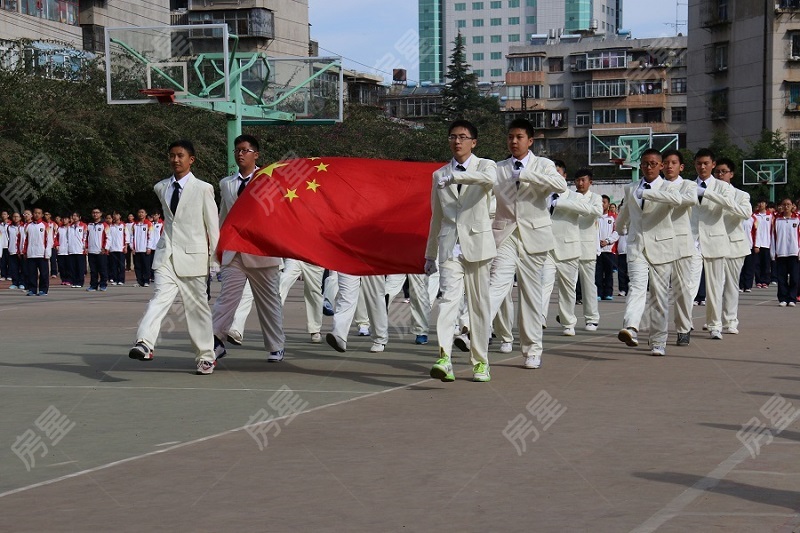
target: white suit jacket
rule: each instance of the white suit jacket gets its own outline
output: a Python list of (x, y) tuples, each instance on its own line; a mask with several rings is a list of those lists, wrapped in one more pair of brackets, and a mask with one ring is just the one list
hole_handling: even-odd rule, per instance
[(730, 258), (747, 257), (751, 252), (750, 241), (741, 222), (752, 216), (752, 209), (750, 201), (750, 195), (742, 190), (732, 187), (733, 197), (735, 208), (731, 210), (726, 210), (723, 216), (729, 239), (731, 248)]
[(710, 185), (706, 190), (702, 201), (693, 209), (692, 218), (692, 230), (696, 239), (700, 241), (700, 250), (703, 257), (711, 259), (729, 257), (731, 253), (730, 241), (728, 237), (728, 231), (725, 225), (723, 215), (726, 210), (734, 210), (736, 206), (733, 197), (733, 190), (730, 185), (720, 180), (709, 178)]
[(510, 235), (517, 230), (526, 253), (544, 253), (554, 248), (554, 242), (551, 221), (548, 211), (548, 197), (552, 192), (563, 193), (567, 187), (566, 181), (557, 171), (555, 165), (551, 160), (535, 156), (529, 152), (528, 163), (521, 171), (519, 178), (519, 189), (513, 176), (513, 157), (497, 164), (497, 181), (493, 188), (497, 203), (495, 218), (492, 227), (495, 243), (497, 247)]
[(581, 253), (580, 260), (595, 260), (599, 254), (598, 219), (603, 214), (602, 201), (602, 196), (589, 191), (584, 196), (592, 207), (588, 215), (581, 215), (578, 220), (580, 234), (581, 248)]
[[(219, 218), (220, 227), (238, 197), (237, 194), (240, 182), (238, 179), (239, 173), (221, 179), (220, 184), (220, 190), (221, 196)], [(259, 256), (242, 253), (241, 257), (244, 266), (250, 268), (264, 268), (280, 266), (281, 262), (280, 258), (265, 256)], [(223, 250), (221, 264), (224, 266), (230, 263), (238, 252), (226, 250)], [(269, 179), (268, 175), (258, 179)], [(252, 182), (252, 178), (248, 185), (249, 187)]]
[(699, 204), (696, 192), (697, 188), (696, 182), (677, 177), (675, 181), (669, 182), (669, 187), (677, 189), (680, 195), (681, 201), (680, 205), (674, 207), (672, 211), (672, 217), (673, 229), (675, 233), (675, 242), (677, 257), (679, 258), (692, 257), (697, 251), (695, 241), (691, 226), (692, 208)]
[[(433, 173), (433, 184), (431, 196), (432, 214), (425, 255), (427, 259), (435, 260), (438, 251), (439, 262), (443, 262), (452, 257), (456, 241), (460, 244), (461, 252), (467, 261), (474, 262), (490, 259), (496, 255), (496, 248), (491, 229), (490, 210), (492, 188), (497, 178), (496, 162), (472, 155), (465, 172), (453, 172), (450, 162)], [(453, 175), (456, 182), (442, 189), (437, 188), (438, 177)], [(461, 193), (457, 189), (457, 184), (462, 184)]]
[(578, 221), (581, 216), (591, 216), (596, 217), (602, 214), (602, 203), (598, 209), (596, 204), (590, 201), (589, 195), (583, 195), (568, 189), (564, 192), (560, 193), (551, 216), (554, 243), (553, 254), (558, 261), (565, 261), (579, 258), (582, 252), (580, 230)]
[(162, 236), (157, 245), (152, 268), (156, 270), (171, 258), (177, 276), (182, 277), (207, 276), (209, 267), (216, 265), (215, 251), (219, 237), (219, 222), (213, 187), (190, 174), (181, 194), (177, 212), (173, 214), (165, 197), (166, 190), (170, 185), (171, 178), (164, 179), (155, 185), (154, 190), (162, 205), (162, 211), (165, 218)]
[(639, 182), (629, 184), (624, 187), (624, 203), (617, 220), (618, 227), (628, 227), (627, 244), (627, 255), (629, 263), (643, 256), (649, 263), (654, 265), (672, 262), (679, 257), (676, 252), (675, 235), (671, 216), (673, 208), (681, 204), (680, 190), (663, 179), (656, 179), (651, 185), (652, 188), (643, 190), (644, 207), (642, 209), (642, 200), (636, 198), (635, 193), (639, 186)]

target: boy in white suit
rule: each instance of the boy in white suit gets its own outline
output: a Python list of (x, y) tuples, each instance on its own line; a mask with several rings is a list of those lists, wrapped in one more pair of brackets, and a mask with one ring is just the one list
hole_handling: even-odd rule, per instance
[(437, 252), (442, 295), (437, 323), (437, 334), (439, 342), (439, 358), (430, 371), (431, 377), (447, 381), (455, 381), (450, 355), (452, 350), (454, 330), (461, 304), (466, 293), (471, 332), (470, 360), (473, 367), (473, 381), (488, 382), (490, 378), (488, 351), (490, 325), (489, 292), (490, 265), (496, 253), (489, 212), (492, 188), (497, 178), (496, 162), (475, 156), (472, 152), (477, 144), (478, 130), (473, 124), (465, 120), (458, 120), (450, 124), (448, 138), (453, 160), (434, 173), (431, 197), (432, 215), (425, 256), (425, 273), (431, 275), (437, 271)]
[(206, 295), (206, 280), (210, 269), (219, 269), (214, 255), (219, 236), (219, 222), (213, 187), (195, 177), (190, 169), (195, 159), (194, 146), (187, 139), (171, 143), (168, 151), (170, 164), (174, 174), (156, 184), (154, 190), (161, 203), (166, 216), (163, 234), (157, 246), (153, 263), (155, 273), (156, 287), (138, 329), (136, 342), (129, 352), (129, 357), (145, 361), (151, 360), (162, 322), (179, 293), (183, 302), (186, 324), (195, 353), (198, 374), (212, 374), (215, 364), (211, 314)]

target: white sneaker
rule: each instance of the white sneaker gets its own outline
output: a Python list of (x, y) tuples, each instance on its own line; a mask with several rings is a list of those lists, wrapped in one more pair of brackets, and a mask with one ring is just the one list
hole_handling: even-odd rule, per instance
[(710, 338), (716, 340), (721, 340), (722, 338), (722, 332), (718, 329), (712, 329), (710, 332)]
[(618, 331), (618, 339), (623, 342), (627, 345), (633, 347), (638, 346), (638, 336), (636, 330), (632, 328), (628, 328)]
[(457, 347), (460, 351), (465, 352), (469, 352), (471, 348), (471, 342), (469, 338), (468, 334), (463, 334), (455, 337), (453, 341), (453, 345)]
[(274, 352), (270, 352), (270, 353), (267, 358), (267, 362), (271, 363), (275, 363), (280, 362), (284, 359), (285, 351), (286, 350), (282, 349)]
[(373, 343), (369, 351), (372, 353), (377, 353), (384, 352), (385, 350), (385, 345), (381, 343), (377, 342), (373, 342)]
[(707, 329), (709, 329), (707, 324), (703, 324), (702, 329), (702, 330), (707, 331), (709, 330)]
[(338, 352), (342, 353), (346, 352), (346, 341), (337, 336), (332, 333), (328, 333), (326, 336), (326, 342)]
[(575, 328), (573, 327), (564, 327), (562, 334), (564, 336), (574, 336), (576, 335)]
[(790, 301), (789, 303), (788, 301), (788, 306), (791, 307), (795, 307), (796, 305), (796, 303), (792, 301)]
[(739, 330), (737, 328), (733, 327), (724, 327), (722, 331), (727, 334), (738, 334), (739, 332)]
[(511, 342), (502, 342), (500, 346), (500, 352), (503, 353), (508, 353), (512, 352), (513, 346)]
[(651, 351), (651, 355), (654, 356), (665, 356), (665, 353), (666, 349), (665, 344), (661, 343), (657, 344), (653, 344)]
[(370, 336), (370, 331), (368, 326), (359, 326), (358, 335), (359, 336)]
[(594, 323), (587, 323), (585, 326), (585, 330), (588, 331), (597, 331), (598, 329), (598, 324)]
[(525, 369), (537, 369), (541, 367), (541, 354), (537, 355), (529, 355), (525, 356), (524, 365)]
[(313, 343), (321, 343), (321, 335), (318, 331), (317, 333), (312, 333), (311, 336), (310, 342)]
[(216, 362), (212, 361), (204, 360), (200, 360), (197, 364), (196, 374), (201, 375), (209, 375), (213, 373)]
[(783, 301), (779, 303), (780, 308), (781, 307), (785, 307), (787, 306), (787, 302), (783, 302)]
[(626, 291), (619, 291), (618, 294), (618, 296), (622, 296), (622, 297), (626, 296)]

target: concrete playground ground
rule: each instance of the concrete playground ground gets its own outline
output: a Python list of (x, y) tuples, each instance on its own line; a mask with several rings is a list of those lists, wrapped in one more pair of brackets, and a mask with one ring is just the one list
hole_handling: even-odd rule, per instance
[(695, 330), (690, 347), (675, 348), (672, 334), (666, 357), (650, 357), (646, 344), (630, 349), (617, 340), (625, 298), (601, 303), (600, 331), (563, 338), (551, 312), (542, 369), (523, 370), (521, 356), (491, 347), (492, 382), (473, 383), (465, 354), (455, 353), (457, 381), (447, 384), (427, 378), (436, 354), (435, 342), (418, 347), (403, 326), (409, 324), (408, 306), (398, 299), (391, 305), (391, 339), (384, 354), (368, 354), (370, 340), (351, 335), (347, 354), (308, 342), (300, 282), (292, 289), (286, 307), (287, 356), (283, 363), (266, 364), (255, 315), (249, 319), (244, 347), (233, 347), (212, 376), (196, 376), (185, 328), (178, 315), (171, 315), (151, 363), (130, 360), (127, 354), (151, 290), (129, 286), (93, 293), (55, 286), (48, 297), (29, 297), (0, 285), (0, 396), (0, 531), (167, 531), (372, 532), (383, 531), (800, 532), (800, 429), (796, 420), (800, 404), (799, 309), (777, 307), (774, 288), (742, 294), (740, 333), (714, 342), (702, 330), (704, 307), (695, 307)]

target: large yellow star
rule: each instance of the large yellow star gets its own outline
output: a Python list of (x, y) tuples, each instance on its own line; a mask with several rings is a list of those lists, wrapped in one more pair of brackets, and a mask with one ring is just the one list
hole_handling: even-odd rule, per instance
[(288, 189), (286, 194), (283, 196), (288, 199), (290, 203), (295, 199), (299, 197), (296, 193), (296, 189)]
[(318, 172), (325, 171), (327, 171), (327, 167), (330, 166), (323, 163), (320, 163), (319, 165), (314, 168), (316, 168)]
[(307, 190), (312, 190), (313, 192), (317, 192), (317, 190), (320, 186), (321, 185), (317, 183), (315, 179), (311, 180), (313, 181), (307, 181)]
[(287, 166), (289, 163), (283, 163), (275, 162), (266, 167), (259, 169), (259, 170), (254, 178), (255, 179), (263, 175), (267, 176), (272, 177), (273, 171), (280, 167)]

